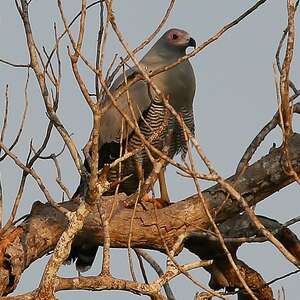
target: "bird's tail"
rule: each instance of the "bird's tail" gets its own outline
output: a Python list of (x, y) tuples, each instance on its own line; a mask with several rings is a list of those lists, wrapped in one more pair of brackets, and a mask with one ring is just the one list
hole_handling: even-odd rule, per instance
[[(90, 242), (90, 241), (87, 236), (85, 241), (81, 240), (80, 244), (75, 242), (73, 242), (69, 256), (65, 263), (65, 264), (69, 264), (73, 262), (75, 262), (76, 268), (79, 272), (84, 272), (88, 271), (91, 267), (93, 263), (98, 249), (98, 245), (94, 245), (96, 244)], [(87, 183), (81, 178), (80, 182), (75, 192), (72, 197), (73, 202), (74, 201), (78, 201), (80, 199), (79, 197), (84, 195)]]
[(69, 257), (66, 262), (68, 264), (72, 263), (70, 262), (75, 262), (76, 268), (80, 273), (88, 271), (91, 267), (95, 259), (97, 253), (98, 247), (98, 245), (92, 245), (88, 243), (83, 243), (80, 245), (74, 245), (73, 243)]

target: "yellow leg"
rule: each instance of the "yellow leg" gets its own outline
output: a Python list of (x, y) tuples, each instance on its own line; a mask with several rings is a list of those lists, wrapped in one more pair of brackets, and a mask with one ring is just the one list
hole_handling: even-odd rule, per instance
[(165, 169), (162, 169), (159, 174), (158, 176), (160, 189), (161, 201), (162, 206), (168, 206), (170, 204), (170, 200), (168, 194), (166, 182), (165, 177)]
[[(165, 169), (164, 169), (159, 172), (158, 176), (160, 191), (160, 198), (153, 198), (149, 195), (147, 194), (142, 197), (142, 200), (146, 202), (151, 202), (158, 208), (162, 208), (167, 206), (170, 205), (170, 202), (167, 189), (165, 177)], [(144, 174), (140, 172), (144, 170), (138, 168), (142, 167), (137, 164), (137, 169), (138, 177), (141, 178), (140, 174), (143, 174), (143, 181), (144, 179)]]
[(136, 169), (139, 181), (141, 182), (142, 185), (144, 181), (144, 171), (143, 166), (141, 162), (136, 161)]

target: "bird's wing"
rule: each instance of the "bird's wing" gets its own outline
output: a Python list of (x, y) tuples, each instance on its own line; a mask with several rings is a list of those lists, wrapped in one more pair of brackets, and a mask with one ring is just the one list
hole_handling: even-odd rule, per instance
[[(120, 142), (121, 137), (126, 138), (126, 136), (130, 135), (133, 129), (128, 125), (122, 136), (122, 123), (124, 119), (120, 111), (128, 116), (133, 123), (135, 118), (138, 122), (143, 113), (150, 107), (151, 102), (151, 98), (149, 92), (148, 85), (144, 81), (140, 80), (129, 87), (128, 92), (129, 93), (125, 92), (120, 96), (116, 99), (118, 104), (118, 109), (113, 105), (111, 104), (107, 111), (103, 114), (101, 122), (100, 135), (100, 147), (105, 143), (116, 142)], [(114, 94), (125, 85), (123, 73), (114, 81), (110, 91)], [(126, 71), (126, 75), (128, 83), (132, 79), (138, 74), (138, 70), (134, 67)], [(111, 100), (107, 96), (106, 103), (111, 103)], [(133, 114), (130, 108), (130, 101), (133, 109)]]

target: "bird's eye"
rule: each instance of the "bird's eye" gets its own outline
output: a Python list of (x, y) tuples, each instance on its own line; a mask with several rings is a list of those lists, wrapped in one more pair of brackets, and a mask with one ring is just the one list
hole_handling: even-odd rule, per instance
[(172, 37), (173, 41), (174, 40), (178, 39), (178, 35), (177, 34), (173, 34)]

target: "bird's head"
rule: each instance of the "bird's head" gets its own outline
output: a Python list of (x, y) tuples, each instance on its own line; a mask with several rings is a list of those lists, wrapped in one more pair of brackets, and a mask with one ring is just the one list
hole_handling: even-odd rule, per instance
[(190, 46), (195, 48), (196, 46), (196, 42), (186, 31), (179, 29), (174, 28), (169, 30), (163, 35), (161, 39), (164, 39), (166, 43), (167, 43), (169, 47), (180, 49), (185, 49)]
[(152, 47), (147, 54), (143, 57), (142, 62), (146, 65), (150, 66), (152, 68), (155, 64), (157, 68), (157, 66), (170, 64), (174, 62), (179, 58), (185, 55), (186, 50), (189, 46), (196, 47), (196, 43), (194, 39), (185, 31), (180, 29), (173, 28), (164, 33), (156, 43)]

